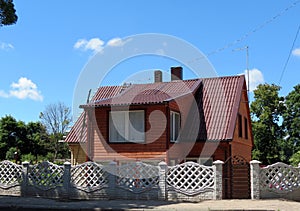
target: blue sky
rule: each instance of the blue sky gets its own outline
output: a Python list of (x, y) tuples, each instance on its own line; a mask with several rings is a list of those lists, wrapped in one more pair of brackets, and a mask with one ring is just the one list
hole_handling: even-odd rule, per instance
[[(263, 82), (279, 84), (282, 88), (280, 94), (285, 95), (291, 91), (299, 83), (300, 75), (300, 35), (295, 41), (290, 58), (281, 81), (280, 80), (283, 69), (288, 57), (300, 23), (300, 2), (295, 0), (265, 1), (254, 0), (250, 1), (206, 1), (190, 0), (186, 1), (170, 0), (160, 1), (156, 0), (146, 1), (106, 1), (90, 0), (86, 1), (60, 0), (27, 1), (15, 0), (14, 4), (19, 18), (17, 24), (0, 28), (0, 116), (11, 115), (18, 119), (26, 122), (39, 120), (39, 113), (44, 110), (46, 105), (60, 101), (72, 107), (74, 89), (81, 71), (96, 52), (101, 52), (105, 46), (120, 46), (125, 37), (146, 33), (155, 33), (171, 35), (187, 41), (203, 52), (214, 67), (219, 76), (243, 74), (246, 68), (246, 50), (235, 50), (249, 45), (249, 58), (250, 80), (254, 85)], [(139, 59), (134, 59), (120, 63), (106, 81), (107, 84), (116, 85), (121, 83), (126, 75), (146, 69), (161, 69), (167, 71), (170, 66), (180, 65), (177, 61), (150, 56)], [(140, 80), (150, 81), (146, 76)], [(193, 77), (185, 73), (186, 78)]]

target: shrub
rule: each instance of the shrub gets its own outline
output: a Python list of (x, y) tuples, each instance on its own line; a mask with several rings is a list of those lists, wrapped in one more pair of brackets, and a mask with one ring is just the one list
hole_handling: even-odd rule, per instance
[(15, 152), (17, 152), (17, 148), (15, 147), (11, 147), (6, 153), (6, 157), (4, 157), (8, 160), (15, 160)]
[(32, 162), (36, 161), (36, 157), (32, 154), (31, 153), (23, 155), (22, 156), (22, 161), (27, 161), (31, 163), (34, 163)]
[(299, 151), (294, 154), (292, 156), (289, 160), (292, 165), (294, 166), (298, 166), (300, 163), (300, 151)]

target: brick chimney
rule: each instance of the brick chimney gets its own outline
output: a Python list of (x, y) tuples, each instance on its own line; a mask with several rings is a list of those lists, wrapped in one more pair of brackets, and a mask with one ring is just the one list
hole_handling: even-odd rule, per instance
[(160, 82), (162, 82), (162, 71), (158, 70), (155, 70), (154, 73), (154, 81), (155, 83)]
[(178, 80), (182, 80), (182, 72), (183, 68), (180, 66), (176, 67), (171, 67), (171, 81)]

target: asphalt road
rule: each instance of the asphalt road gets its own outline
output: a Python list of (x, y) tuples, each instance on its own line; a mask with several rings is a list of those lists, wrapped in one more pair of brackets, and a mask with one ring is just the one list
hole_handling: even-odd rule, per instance
[(209, 211), (218, 210), (235, 210), (233, 211), (242, 210), (247, 210), (252, 211), (257, 210), (294, 211), (300, 210), (300, 202), (289, 201), (281, 199), (263, 200), (210, 200), (199, 202), (181, 202), (159, 201), (146, 201), (124, 200), (104, 200), (82, 201), (63, 201), (41, 198), (20, 197), (0, 196), (0, 210), (72, 210), (82, 210), (86, 211), (91, 210), (163, 210), (211, 210)]

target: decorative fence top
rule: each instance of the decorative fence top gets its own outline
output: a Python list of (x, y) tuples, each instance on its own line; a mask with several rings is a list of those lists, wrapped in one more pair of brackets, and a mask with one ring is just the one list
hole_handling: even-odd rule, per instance
[(195, 195), (201, 192), (204, 192), (208, 190), (213, 190), (214, 186), (214, 181), (215, 175), (214, 166), (210, 167), (201, 165), (194, 162), (188, 162), (170, 168), (167, 174), (167, 183), (169, 186), (169, 188), (172, 188), (179, 192), (189, 195)]
[(260, 169), (260, 186), (262, 190), (266, 190), (274, 192), (280, 194), (284, 194), (286, 193), (294, 190), (300, 188), (300, 169), (299, 167), (295, 167), (279, 162), (277, 163), (276, 163)]
[(18, 165), (10, 161), (5, 160), (0, 162), (0, 187), (6, 189), (19, 185), (20, 185), (23, 179), (22, 174), (22, 166), (20, 165)]
[(216, 170), (215, 166), (209, 167), (192, 162), (189, 162), (172, 167), (153, 166), (142, 162), (134, 162), (119, 166), (113, 162), (107, 166), (100, 165), (94, 162), (87, 162), (76, 166), (72, 166), (68, 163), (62, 166), (57, 165), (47, 161), (33, 165), (25, 162), (23, 166), (15, 164), (9, 161), (2, 161), (0, 164), (0, 187), (5, 188), (25, 184), (39, 189), (45, 191), (61, 187), (65, 189), (72, 187), (84, 191), (88, 193), (105, 188), (121, 188), (136, 194), (152, 190), (157, 191), (162, 185), (169, 190), (174, 190), (185, 194), (189, 196), (198, 194), (204, 192), (214, 190), (215, 184)]
[(81, 164), (71, 168), (71, 184), (75, 187), (84, 191), (88, 192), (95, 191), (107, 186), (108, 181), (107, 178), (107, 174), (102, 165), (92, 162), (88, 162)]
[(150, 189), (158, 187), (159, 177), (159, 170), (157, 166), (154, 166), (140, 162), (137, 162), (133, 163), (129, 163), (125, 165), (119, 166), (117, 169), (117, 185), (120, 187), (135, 193), (139, 193)]
[(28, 174), (28, 180), (29, 184), (43, 190), (47, 190), (52, 189), (58, 186), (63, 186), (63, 181), (62, 177), (63, 177), (64, 168), (63, 166), (59, 166), (50, 162), (46, 161), (44, 161), (44, 162), (36, 164), (32, 166), (30, 166)]

